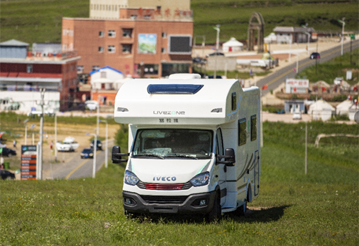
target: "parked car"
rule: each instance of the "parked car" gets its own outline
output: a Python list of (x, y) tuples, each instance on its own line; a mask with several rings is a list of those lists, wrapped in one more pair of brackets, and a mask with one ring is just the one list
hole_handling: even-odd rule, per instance
[(207, 57), (212, 56), (224, 56), (224, 53), (220, 52), (214, 52), (209, 54), (208, 53)]
[(88, 108), (90, 110), (96, 110), (98, 106), (98, 102), (97, 101), (89, 100), (85, 102), (86, 108)]
[(15, 174), (7, 170), (0, 170), (0, 175), (1, 179), (5, 180), (5, 179), (9, 180), (10, 179), (15, 179)]
[(81, 153), (80, 156), (81, 154), (81, 159), (86, 158), (93, 158), (93, 150), (90, 148), (84, 148)]
[(318, 52), (314, 52), (310, 55), (310, 59), (320, 59), (320, 54)]
[(0, 155), (9, 157), (14, 156), (16, 155), (16, 151), (9, 148), (5, 148), (7, 147), (3, 148), (2, 147), (2, 151)]
[(73, 137), (66, 137), (62, 143), (61, 141), (56, 143), (56, 147), (58, 151), (67, 151), (71, 152), (76, 150), (79, 146), (79, 145), (75, 140)]
[[(102, 144), (100, 140), (97, 140), (96, 150), (97, 149), (98, 150), (102, 150)], [(94, 140), (93, 140), (90, 145), (91, 148), (93, 148)]]

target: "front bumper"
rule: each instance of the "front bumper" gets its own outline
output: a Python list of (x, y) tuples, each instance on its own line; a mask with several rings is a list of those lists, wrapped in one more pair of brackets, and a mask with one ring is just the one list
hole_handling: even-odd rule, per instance
[[(155, 196), (141, 195), (131, 192), (123, 191), (123, 199), (124, 209), (128, 211), (134, 213), (181, 213), (185, 214), (194, 213), (206, 214), (212, 209), (215, 196), (215, 191), (210, 192), (206, 193), (193, 194), (188, 196)], [(200, 201), (202, 201), (205, 200), (205, 205), (200, 205)]]

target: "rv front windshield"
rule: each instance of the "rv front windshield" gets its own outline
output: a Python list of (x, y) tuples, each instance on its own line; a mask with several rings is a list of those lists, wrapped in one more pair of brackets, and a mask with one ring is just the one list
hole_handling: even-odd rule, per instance
[(133, 150), (133, 157), (144, 158), (179, 158), (202, 159), (207, 159), (211, 158), (213, 137), (213, 131), (209, 130), (178, 129), (177, 129), (142, 129), (137, 132)]

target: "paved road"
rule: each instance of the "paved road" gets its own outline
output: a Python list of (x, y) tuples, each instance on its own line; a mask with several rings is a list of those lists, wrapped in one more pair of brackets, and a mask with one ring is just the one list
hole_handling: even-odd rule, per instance
[[(281, 83), (285, 82), (286, 78), (295, 78), (296, 72), (292, 69), (297, 66), (295, 62), (294, 64), (290, 64), (283, 68), (269, 75), (262, 79), (257, 82), (257, 87), (261, 87), (267, 84), (268, 88), (262, 91), (262, 97), (268, 93), (278, 87)], [(321, 53), (321, 57), (318, 61), (318, 63), (324, 62), (333, 59), (333, 58), (341, 55), (341, 43), (335, 47), (322, 52)], [(298, 68), (299, 72), (308, 67), (316, 64), (316, 60), (310, 60), (308, 55), (308, 58), (305, 58), (298, 61)], [(343, 44), (343, 53), (350, 51), (350, 42)], [(359, 40), (353, 40), (352, 45), (353, 50), (359, 47)], [(292, 59), (296, 59), (293, 56)]]
[[(44, 165), (44, 179), (72, 179), (92, 177), (93, 169), (93, 159), (81, 159), (80, 152), (83, 150), (79, 150), (74, 153), (73, 157), (69, 160), (63, 163), (53, 164), (48, 164)], [(105, 150), (100, 150), (96, 152), (96, 173), (100, 169), (105, 162)], [(113, 140), (109, 140), (108, 146), (109, 146), (108, 156), (108, 160), (110, 161), (111, 151), (113, 144)], [(57, 157), (61, 158), (61, 153), (59, 153)], [(104, 147), (106, 142), (103, 142)], [(63, 154), (68, 154), (67, 152)]]

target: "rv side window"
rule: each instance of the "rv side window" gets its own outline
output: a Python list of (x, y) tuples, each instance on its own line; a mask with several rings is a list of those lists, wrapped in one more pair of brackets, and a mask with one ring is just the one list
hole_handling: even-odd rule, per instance
[(222, 155), (224, 155), (223, 145), (223, 141), (222, 132), (220, 128), (218, 128), (217, 131), (217, 154)]
[(238, 122), (238, 146), (240, 146), (246, 144), (246, 119), (240, 119)]
[(236, 97), (236, 92), (233, 92), (232, 95), (232, 107), (231, 107), (233, 112), (234, 110), (235, 112), (237, 105), (237, 104), (236, 100), (237, 102)]
[(257, 122), (256, 115), (252, 115), (254, 116), (251, 116), (251, 141), (253, 141), (257, 139)]

